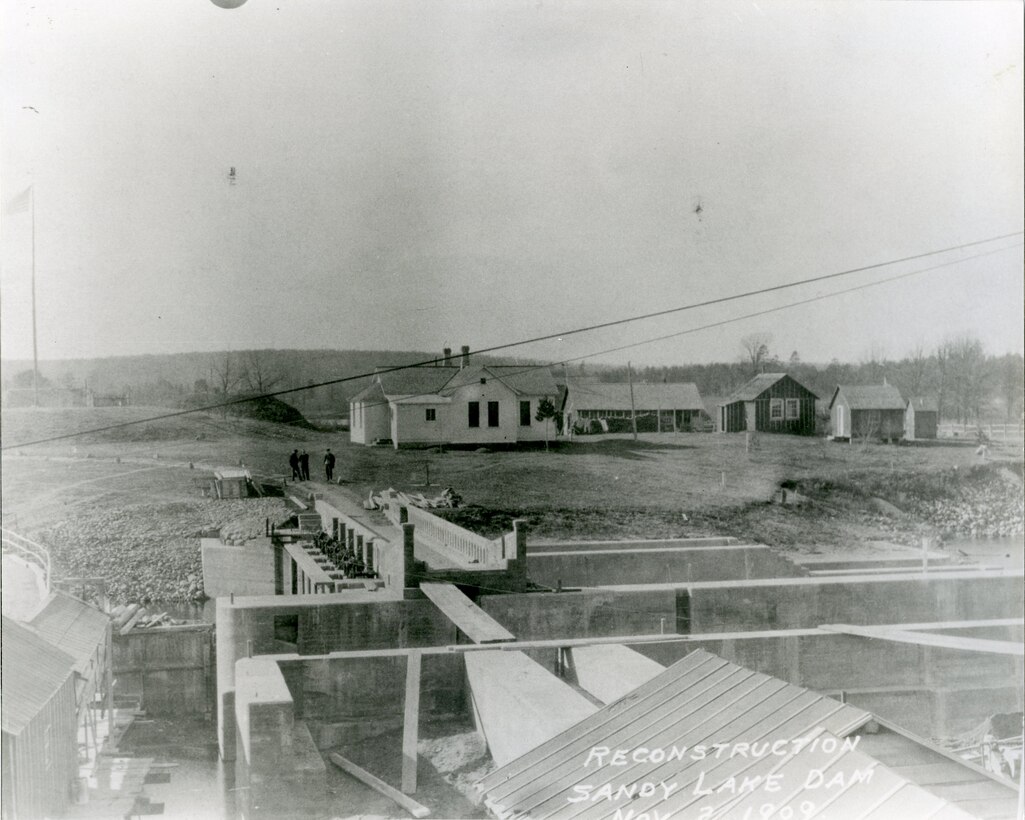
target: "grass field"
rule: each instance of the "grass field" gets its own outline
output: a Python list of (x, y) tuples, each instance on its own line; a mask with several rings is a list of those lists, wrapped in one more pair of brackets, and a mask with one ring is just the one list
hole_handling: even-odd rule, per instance
[[(506, 528), (512, 517), (526, 517), (534, 538), (635, 538), (721, 534), (742, 537), (785, 549), (839, 550), (877, 542), (916, 543), (921, 533), (932, 532), (937, 515), (956, 531), (1001, 534), (1021, 531), (1021, 489), (1007, 474), (1021, 475), (1021, 451), (994, 446), (985, 466), (970, 444), (895, 445), (834, 443), (814, 438), (760, 435), (748, 451), (744, 435), (679, 433), (585, 437), (543, 449), (497, 452), (399, 450), (351, 446), (345, 432), (324, 432), (204, 414), (180, 416), (23, 448), (20, 443), (159, 415), (159, 407), (4, 411), (3, 419), (3, 510), (5, 526), (15, 526), (26, 534), (67, 541), (67, 533), (93, 529), (105, 519), (120, 540), (150, 543), (171, 537), (160, 522), (175, 521), (174, 533), (190, 532), (230, 517), (228, 508), (202, 498), (199, 486), (215, 467), (243, 464), (259, 475), (283, 475), (293, 447), (310, 451), (313, 479), (322, 478), (322, 456), (328, 446), (337, 454), (336, 478), (358, 496), (389, 487), (418, 490), (428, 495), (451, 486), (470, 507), (457, 515), (464, 524), (489, 533)], [(770, 503), (783, 483), (808, 497), (812, 503), (789, 507)], [(911, 511), (909, 516), (882, 515), (869, 496), (879, 496)], [(175, 536), (170, 550), (193, 549)]]

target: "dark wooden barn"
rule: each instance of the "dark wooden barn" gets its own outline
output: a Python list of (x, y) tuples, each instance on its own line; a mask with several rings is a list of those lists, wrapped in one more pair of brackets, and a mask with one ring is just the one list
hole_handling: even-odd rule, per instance
[(718, 429), (724, 432), (767, 432), (811, 435), (815, 434), (815, 412), (816, 394), (785, 373), (764, 373), (756, 376), (740, 388), (720, 406)]
[(2, 618), (2, 678), (3, 684), (2, 735), (2, 816), (6, 818), (52, 817), (62, 814), (70, 802), (72, 786), (78, 772), (76, 702), (74, 658), (53, 646), (32, 630), (7, 617)]

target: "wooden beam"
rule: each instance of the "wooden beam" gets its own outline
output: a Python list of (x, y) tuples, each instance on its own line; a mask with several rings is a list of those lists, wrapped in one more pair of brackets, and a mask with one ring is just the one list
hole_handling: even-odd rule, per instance
[(913, 631), (901, 629), (864, 627), (841, 624), (823, 625), (819, 628), (827, 632), (840, 633), (896, 642), (966, 651), (982, 652), (1025, 657), (1025, 645), (1009, 641), (972, 638)]
[(417, 750), (422, 652), (412, 651), (407, 655), (402, 759), (401, 791), (407, 794), (414, 794), (417, 789)]
[(414, 818), (423, 818), (429, 816), (430, 810), (402, 793), (339, 754), (332, 752), (329, 756), (331, 762), (366, 785), (388, 798), (407, 811), (411, 813)]
[(475, 643), (486, 644), (513, 641), (515, 637), (464, 594), (455, 585), (448, 583), (421, 583), (420, 589), (455, 625)]

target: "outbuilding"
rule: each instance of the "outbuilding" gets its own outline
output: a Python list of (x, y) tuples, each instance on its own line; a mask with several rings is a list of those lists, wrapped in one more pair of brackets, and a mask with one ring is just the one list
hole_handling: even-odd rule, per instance
[(896, 386), (885, 384), (879, 385), (841, 385), (836, 387), (829, 405), (833, 438), (848, 440), (855, 438), (872, 438), (884, 440), (895, 440), (903, 437), (906, 404)]
[(2, 669), (3, 691), (2, 727), (2, 779), (2, 814), (3, 818), (26, 817), (52, 817), (62, 814), (70, 802), (72, 786), (78, 772), (75, 673), (75, 658), (49, 643), (34, 630), (4, 616), (2, 620)]
[(593, 425), (600, 425), (601, 431), (624, 432), (632, 430), (632, 418), (636, 418), (638, 432), (664, 432), (691, 431), (697, 425), (704, 406), (697, 387), (694, 383), (635, 383), (607, 383), (592, 379), (570, 379), (563, 411), (565, 429), (589, 432)]
[(908, 400), (905, 412), (905, 430), (904, 435), (907, 440), (937, 439), (938, 425), (938, 403), (935, 398), (923, 397), (914, 397)]
[(815, 406), (817, 395), (786, 373), (762, 373), (747, 382), (719, 407), (719, 420), (718, 429), (723, 432), (770, 432), (803, 435), (815, 435)]

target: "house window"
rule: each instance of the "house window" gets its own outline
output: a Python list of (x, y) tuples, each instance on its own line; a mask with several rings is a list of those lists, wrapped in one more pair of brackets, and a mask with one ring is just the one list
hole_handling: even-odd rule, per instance
[(782, 420), (784, 417), (784, 403), (783, 399), (775, 398), (770, 400), (770, 420), (775, 421)]
[(425, 421), (430, 422), (436, 421), (436, 408), (425, 408)]
[(787, 420), (797, 420), (800, 416), (800, 400), (795, 398), (787, 398), (786, 400), (785, 415)]
[(487, 415), (488, 427), (499, 427), (499, 401), (488, 401), (487, 408)]
[(468, 426), (471, 428), (475, 428), (480, 427), (480, 402), (476, 401), (472, 401), (468, 403)]
[(529, 400), (520, 401), (520, 426), (530, 426), (531, 422), (531, 404)]

